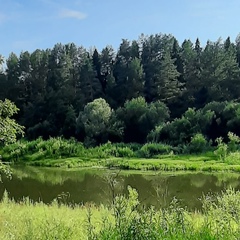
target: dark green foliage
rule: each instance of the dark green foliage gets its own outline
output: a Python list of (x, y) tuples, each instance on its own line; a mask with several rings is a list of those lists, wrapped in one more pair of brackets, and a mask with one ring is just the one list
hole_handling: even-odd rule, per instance
[[(204, 135), (211, 124), (214, 113), (210, 111), (203, 112), (202, 110), (188, 109), (183, 115), (181, 118), (174, 119), (172, 122), (168, 122), (158, 128), (155, 129), (155, 132), (152, 132), (149, 138), (153, 138), (153, 140), (159, 141), (163, 141), (167, 142), (172, 145), (175, 146), (182, 144), (188, 144), (193, 136), (198, 133), (203, 133)], [(160, 136), (155, 136), (158, 134)]]
[(214, 116), (213, 116), (211, 125), (210, 126), (207, 131), (207, 136), (214, 141), (215, 139), (219, 137), (223, 137), (224, 141), (226, 141), (228, 132), (232, 132), (238, 135), (240, 135), (239, 127), (240, 122), (239, 120), (240, 104), (236, 102), (228, 102), (224, 101), (226, 102), (212, 102), (208, 104), (203, 108), (203, 112), (210, 111), (214, 112)]
[(157, 99), (167, 103), (172, 102), (177, 98), (178, 98), (181, 93), (181, 85), (179, 81), (178, 82), (178, 78), (180, 75), (178, 71), (177, 72), (177, 68), (174, 64), (176, 59), (172, 59), (169, 51), (166, 54), (165, 52), (162, 58), (160, 67), (159, 72), (155, 81), (157, 90)]
[(201, 153), (206, 152), (206, 151), (209, 147), (209, 145), (205, 137), (201, 134), (198, 133), (196, 134), (192, 137), (190, 142), (188, 146), (188, 149), (190, 153)]
[(124, 140), (127, 142), (134, 142), (143, 143), (145, 140), (147, 135), (151, 130), (155, 128), (155, 126), (164, 122), (169, 118), (169, 111), (165, 104), (159, 101), (148, 104), (143, 97), (139, 97), (126, 102), (123, 107), (118, 109), (116, 113), (119, 119), (123, 122), (125, 126), (124, 133)]
[(85, 106), (83, 111), (79, 113), (79, 116), (77, 120), (77, 133), (85, 135), (84, 141), (86, 146), (93, 146), (99, 143), (106, 143), (109, 139), (109, 134), (112, 138), (114, 135), (121, 138), (122, 132), (122, 128), (123, 130), (122, 124), (116, 117), (114, 111), (110, 107), (108, 103), (104, 99), (100, 98), (93, 101), (89, 103)]
[[(72, 43), (68, 44), (56, 44), (52, 49), (42, 50), (36, 50), (32, 53), (23, 52), (18, 56), (12, 52), (6, 61), (6, 70), (0, 70), (0, 99), (9, 98), (20, 110), (15, 118), (19, 124), (25, 126), (27, 139), (35, 139), (41, 136), (45, 139), (61, 136), (68, 138), (74, 137), (90, 146), (100, 144), (108, 141), (117, 142), (121, 141), (130, 142), (146, 143), (146, 141), (166, 142), (176, 145), (189, 143), (194, 134), (201, 133), (214, 143), (216, 138), (222, 137), (225, 142), (229, 131), (240, 135), (239, 107), (240, 85), (240, 46), (239, 35), (234, 44), (230, 38), (213, 42), (209, 41), (202, 47), (199, 38), (194, 43), (185, 39), (181, 45), (172, 35), (160, 34), (147, 36), (141, 35), (138, 41), (123, 39), (117, 51), (108, 45), (100, 51), (96, 50), (87, 50)], [(82, 118), (85, 106), (99, 98), (103, 98), (112, 110), (109, 125), (105, 127), (105, 131), (94, 135), (87, 130)], [(207, 109), (214, 113), (209, 121), (199, 115), (208, 116)], [(196, 117), (186, 116), (186, 113), (191, 114), (187, 109), (194, 109)], [(0, 67), (3, 63), (3, 58), (0, 56)], [(164, 123), (170, 119), (171, 123)], [(207, 120), (207, 125), (203, 122)]]

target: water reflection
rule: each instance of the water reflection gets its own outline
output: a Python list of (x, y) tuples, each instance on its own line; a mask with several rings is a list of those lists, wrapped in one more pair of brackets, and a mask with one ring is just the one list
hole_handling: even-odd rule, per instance
[(155, 173), (123, 172), (117, 173), (112, 171), (102, 170), (78, 170), (26, 167), (15, 167), (13, 170), (13, 176), (12, 180), (6, 179), (0, 185), (0, 196), (1, 198), (5, 189), (9, 192), (9, 196), (17, 201), (21, 200), (24, 196), (36, 201), (41, 201), (48, 203), (59, 197), (70, 203), (81, 203), (92, 202), (96, 204), (108, 204), (111, 202), (113, 193), (109, 183), (109, 179), (114, 180), (114, 188), (115, 194), (126, 194), (128, 184), (139, 191), (139, 200), (146, 206), (154, 205), (158, 207), (167, 207), (175, 196), (182, 206), (186, 206), (190, 209), (201, 208), (201, 203), (199, 199), (202, 195), (211, 192), (215, 193), (225, 189), (231, 186), (240, 190), (240, 175), (235, 173), (215, 174), (191, 173), (177, 173), (176, 175), (163, 173)]

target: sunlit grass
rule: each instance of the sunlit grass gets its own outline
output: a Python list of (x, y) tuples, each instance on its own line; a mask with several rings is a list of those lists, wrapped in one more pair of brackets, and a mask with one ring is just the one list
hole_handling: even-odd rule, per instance
[(56, 201), (48, 205), (41, 203), (34, 203), (27, 199), (17, 203), (9, 199), (6, 195), (0, 203), (0, 232), (1, 240), (18, 239), (18, 240), (29, 239), (45, 240), (57, 239), (61, 240), (90, 239), (185, 239), (239, 239), (240, 229), (240, 192), (229, 189), (220, 195), (214, 196), (205, 196), (202, 200), (203, 207), (202, 211), (190, 212), (179, 206), (177, 201), (173, 199), (172, 203), (169, 208), (157, 210), (153, 208), (144, 209), (140, 207), (137, 191), (129, 187), (129, 193), (128, 197), (118, 196), (114, 198), (113, 205), (107, 207), (101, 206), (97, 207), (93, 205), (84, 205), (67, 206)]
[(100, 168), (102, 167), (112, 169), (132, 170), (151, 171), (205, 171), (214, 172), (225, 171), (240, 172), (240, 164), (231, 165), (227, 163), (221, 162), (215, 159), (215, 155), (211, 158), (210, 156), (205, 157), (200, 155), (201, 156), (173, 156), (172, 158), (168, 156), (163, 157), (159, 159), (129, 158), (113, 158), (115, 157), (104, 159), (96, 159), (82, 160), (77, 157), (76, 158), (54, 159), (47, 159), (35, 161), (31, 161), (26, 163), (27, 165), (47, 167), (56, 167), (79, 168)]
[(61, 138), (51, 138), (45, 141), (40, 138), (34, 141), (21, 140), (14, 144), (3, 147), (0, 151), (4, 161), (36, 166), (49, 167), (84, 168), (103, 168), (129, 170), (154, 171), (206, 171), (210, 172), (221, 171), (229, 171), (240, 172), (240, 155), (238, 152), (230, 153), (226, 159), (220, 159), (218, 155), (216, 155), (213, 147), (207, 152), (199, 154), (180, 154), (179, 152), (181, 148), (172, 147), (168, 145), (159, 143), (146, 144), (142, 146), (138, 144), (128, 144), (120, 143), (114, 144), (108, 143), (92, 148), (85, 148), (82, 143), (77, 142), (74, 139), (68, 140)]
[(109, 209), (108, 211), (104, 206), (96, 207), (91, 205), (87, 206), (83, 206), (77, 205), (73, 207), (66, 206), (62, 204), (60, 206), (56, 201), (49, 205), (41, 203), (34, 203), (27, 199), (20, 203), (16, 203), (5, 197), (0, 204), (0, 240), (19, 239), (37, 239), (41, 240), (48, 239), (57, 239), (61, 240), (72, 239), (70, 240), (79, 239), (87, 239), (87, 225), (89, 224), (87, 221), (87, 216), (90, 209), (92, 216), (91, 220), (97, 233), (102, 226), (102, 216), (111, 217)]

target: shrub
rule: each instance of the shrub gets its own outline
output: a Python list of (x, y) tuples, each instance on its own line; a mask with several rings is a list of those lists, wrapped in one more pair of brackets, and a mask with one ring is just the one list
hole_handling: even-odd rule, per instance
[(4, 160), (14, 161), (18, 161), (20, 157), (24, 156), (27, 152), (27, 147), (26, 142), (22, 141), (17, 141), (16, 143), (9, 145), (3, 148), (3, 155)]
[(171, 146), (169, 145), (157, 143), (148, 143), (144, 145), (143, 145), (139, 152), (139, 156), (149, 158), (155, 156), (159, 154), (163, 155), (164, 154), (168, 154), (173, 150)]
[(240, 152), (238, 151), (234, 152), (231, 152), (226, 156), (225, 161), (226, 163), (231, 164), (240, 164)]
[(228, 139), (229, 137), (228, 148), (230, 152), (236, 151), (239, 147), (238, 146), (239, 142), (240, 144), (240, 140), (239, 136), (238, 136), (231, 132), (228, 132)]
[(214, 152), (215, 156), (216, 154), (217, 156), (220, 161), (224, 161), (225, 160), (227, 156), (228, 148), (227, 143), (226, 145), (223, 141), (223, 139), (224, 138), (220, 137), (216, 139), (217, 144), (217, 148)]
[(189, 152), (192, 153), (201, 153), (207, 150), (208, 146), (208, 143), (206, 139), (201, 133), (198, 133), (196, 134), (192, 137), (190, 142), (188, 146)]
[(88, 155), (89, 153), (91, 157), (101, 158), (116, 157), (134, 157), (135, 155), (135, 153), (134, 152), (139, 149), (141, 145), (137, 144), (131, 144), (119, 143), (113, 144), (110, 142), (108, 142), (108, 143), (100, 145), (100, 146), (88, 149)]
[(160, 142), (160, 136), (163, 126), (164, 125), (160, 125), (158, 126), (157, 126), (152, 130), (148, 133), (147, 137), (147, 141), (150, 142)]
[(28, 141), (22, 140), (10, 145), (4, 147), (1, 152), (5, 160), (10, 160), (15, 161), (22, 157), (26, 158), (35, 159), (43, 159), (44, 157), (57, 158), (66, 157), (83, 156), (88, 155), (82, 143), (78, 142), (74, 139), (67, 140), (60, 137), (56, 138), (51, 138), (47, 140), (43, 140), (41, 137), (36, 140), (32, 141)]
[(115, 149), (117, 150), (116, 153), (116, 157), (125, 157), (129, 158), (134, 156), (134, 154), (133, 150), (132, 150), (128, 147), (120, 147)]
[(202, 110), (197, 110), (189, 108), (180, 118), (175, 118), (173, 121), (165, 123), (157, 127), (148, 135), (148, 139), (156, 142), (162, 141), (167, 142), (173, 146), (177, 146), (181, 144), (188, 144), (193, 136), (198, 133), (206, 133), (208, 128), (211, 124), (214, 113), (210, 111), (203, 112)]

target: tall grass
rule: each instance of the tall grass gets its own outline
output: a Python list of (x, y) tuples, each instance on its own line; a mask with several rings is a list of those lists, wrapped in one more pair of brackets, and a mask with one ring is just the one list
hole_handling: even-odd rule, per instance
[(86, 148), (82, 143), (78, 142), (74, 139), (67, 140), (62, 138), (52, 138), (45, 140), (39, 138), (39, 139), (32, 141), (21, 140), (13, 144), (3, 147), (0, 152), (4, 161), (25, 163), (29, 165), (51, 167), (66, 167), (70, 168), (79, 167), (102, 167), (123, 169), (140, 170), (169, 171), (189, 170), (192, 171), (240, 171), (240, 162), (237, 153), (229, 155), (224, 162), (219, 161), (217, 156), (213, 152), (203, 153), (200, 155), (184, 155), (174, 154), (177, 150), (171, 146), (159, 143), (148, 143), (144, 145), (118, 143), (116, 144), (108, 143), (92, 148)]
[(74, 139), (67, 140), (58, 136), (57, 138), (51, 138), (47, 140), (43, 140), (42, 137), (32, 141), (23, 140), (25, 139), (20, 140), (13, 144), (4, 147), (0, 150), (0, 154), (2, 154), (4, 160), (17, 162), (22, 160), (26, 161), (27, 160), (31, 161), (44, 159), (49, 158), (54, 158), (56, 159), (73, 157), (105, 159), (110, 157), (123, 158), (134, 158), (132, 157), (141, 158), (158, 158), (159, 155), (174, 154), (174, 152), (178, 152), (178, 149), (166, 144), (158, 143), (147, 143), (143, 145), (132, 143), (124, 144), (126, 143), (112, 143), (108, 142), (99, 146), (87, 148), (80, 142), (78, 142)]
[(43, 140), (41, 137), (36, 140), (32, 141), (20, 140), (13, 144), (6, 146), (1, 150), (3, 157), (3, 159), (15, 161), (24, 160), (28, 159), (29, 160), (35, 160), (42, 159), (47, 157), (52, 158), (58, 158), (76, 156), (83, 154), (86, 149), (84, 148), (82, 143), (79, 143), (74, 139), (67, 140), (59, 137), (60, 138), (51, 138), (47, 140)]
[[(25, 163), (29, 165), (52, 167), (101, 167), (138, 170), (176, 171), (180, 170), (201, 171), (240, 171), (240, 162), (239, 151), (226, 153), (222, 151), (221, 144), (217, 147), (216, 151), (202, 152), (209, 150), (209, 146), (205, 139), (200, 135), (196, 135), (196, 138), (193, 138), (191, 144), (175, 147), (161, 143), (147, 143), (143, 145), (132, 143), (127, 144), (123, 143), (117, 143), (113, 144), (109, 142), (93, 148), (87, 148), (80, 142), (78, 142), (74, 139), (67, 140), (60, 137), (44, 140), (40, 138), (33, 141), (27, 141), (23, 139), (13, 144), (0, 148), (0, 154), (3, 160), (9, 162), (18, 162)], [(231, 149), (237, 149), (236, 144), (231, 143)], [(195, 155), (190, 154), (195, 151)]]
[[(33, 203), (27, 198), (20, 203), (16, 203), (13, 201), (8, 199), (5, 194), (5, 197), (0, 204), (0, 239), (3, 240), (15, 239), (20, 240), (24, 239), (35, 240), (49, 240), (54, 239), (63, 240), (88, 239), (87, 225), (88, 227), (86, 216), (88, 207), (79, 206), (69, 207), (56, 201), (49, 205), (46, 205), (42, 203)], [(101, 217), (105, 212), (105, 207), (97, 207), (91, 206), (91, 210), (94, 215), (94, 219), (90, 219), (96, 228), (101, 227)]]
[(174, 198), (170, 207), (157, 210), (152, 207), (147, 209), (142, 208), (138, 199), (138, 192), (130, 187), (128, 196), (115, 196), (111, 206), (107, 207), (102, 206), (98, 207), (90, 204), (83, 206), (77, 205), (69, 207), (56, 200), (52, 204), (46, 205), (42, 203), (33, 203), (28, 199), (24, 199), (21, 203), (16, 203), (8, 198), (6, 194), (0, 204), (0, 235), (2, 240), (15, 239), (21, 240), (24, 239), (58, 239), (62, 240), (89, 239), (132, 239), (136, 240), (141, 239), (196, 239), (239, 239), (240, 233), (240, 192), (232, 189), (227, 190), (216, 196), (204, 196), (202, 200), (203, 207), (201, 212), (190, 212), (179, 206), (177, 200)]
[(44, 159), (49, 158), (54, 158), (56, 159), (73, 157), (90, 158), (95, 158), (102, 159), (112, 157), (122, 157), (126, 158), (137, 157), (151, 157), (158, 154), (165, 154), (170, 152), (171, 148), (170, 146), (156, 143), (148, 144), (141, 146), (140, 144), (132, 143), (127, 144), (123, 143), (108, 143), (92, 148), (86, 148), (82, 143), (78, 142), (74, 139), (67, 140), (60, 137), (56, 138), (51, 138), (47, 140), (43, 140), (42, 138), (32, 141), (20, 140), (13, 144), (3, 147), (0, 151), (2, 155), (4, 160), (8, 161), (12, 161), (16, 162), (22, 160), (26, 161), (27, 160), (31, 161)]

